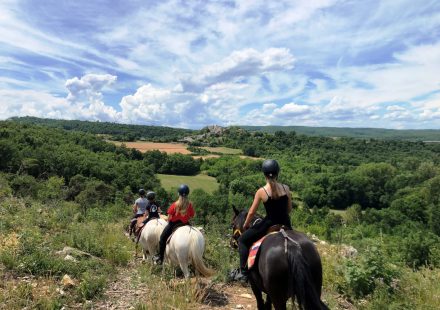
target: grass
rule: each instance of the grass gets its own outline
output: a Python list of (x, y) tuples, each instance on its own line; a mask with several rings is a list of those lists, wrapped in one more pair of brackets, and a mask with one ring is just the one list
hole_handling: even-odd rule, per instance
[(239, 155), (243, 154), (242, 151), (243, 150), (224, 147), (202, 147), (202, 149), (204, 149), (212, 153), (218, 153), (228, 155)]
[(202, 174), (194, 176), (167, 175), (165, 174), (156, 174), (160, 180), (163, 187), (167, 190), (169, 190), (173, 188), (177, 188), (180, 184), (187, 184), (191, 190), (198, 189), (202, 189), (207, 192), (211, 193), (218, 189), (218, 184), (215, 178)]

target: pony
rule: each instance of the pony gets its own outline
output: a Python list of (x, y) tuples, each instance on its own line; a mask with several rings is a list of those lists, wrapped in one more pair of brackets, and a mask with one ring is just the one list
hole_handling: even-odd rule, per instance
[(196, 272), (203, 276), (208, 277), (214, 274), (214, 271), (205, 265), (203, 259), (203, 255), (205, 248), (205, 242), (204, 237), (200, 230), (192, 226), (186, 225), (178, 228), (176, 230), (172, 235), (166, 249), (165, 260), (169, 260), (172, 265), (176, 265), (180, 267), (183, 273), (185, 278), (189, 278), (190, 274), (188, 266), (191, 264), (195, 268)]
[[(165, 257), (165, 261), (170, 262), (172, 265), (179, 266), (183, 273), (185, 278), (189, 278), (190, 275), (189, 268), (190, 263), (195, 268), (196, 272), (204, 276), (208, 277), (214, 274), (214, 271), (209, 268), (204, 264), (203, 255), (205, 248), (205, 242), (204, 237), (199, 229), (189, 225), (185, 225), (176, 229), (171, 236), (166, 248)], [(158, 252), (160, 236), (167, 223), (164, 219), (151, 219), (145, 226), (141, 233), (139, 241), (143, 250), (143, 260), (145, 260), (148, 254), (152, 255)]]
[[(272, 303), (277, 310), (286, 309), (286, 303), (290, 297), (293, 303), (296, 299), (300, 309), (310, 310), (329, 309), (320, 299), (322, 283), (322, 266), (320, 256), (313, 242), (304, 234), (294, 230), (281, 231), (266, 236), (260, 247), (258, 257), (253, 266), (249, 271), (249, 282), (256, 299), (258, 310), (271, 309)], [(231, 245), (236, 247), (238, 239), (243, 232), (243, 227), (247, 214), (247, 210), (239, 211), (233, 205), (234, 215), (232, 222), (233, 235), (231, 237)], [(266, 303), (263, 299), (262, 292), (266, 293)], [(260, 217), (256, 217), (253, 221), (253, 224)]]
[(159, 239), (162, 232), (167, 224), (165, 220), (161, 218), (155, 218), (148, 221), (145, 226), (142, 230), (139, 238), (139, 242), (142, 248), (143, 258), (142, 260), (145, 261), (148, 255), (153, 255), (157, 253), (159, 249)]

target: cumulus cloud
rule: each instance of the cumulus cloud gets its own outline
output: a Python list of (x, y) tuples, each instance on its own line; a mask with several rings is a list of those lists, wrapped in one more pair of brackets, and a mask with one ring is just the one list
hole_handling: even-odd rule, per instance
[(124, 120), (137, 123), (144, 121), (145, 122), (158, 121), (173, 112), (173, 106), (171, 106), (171, 92), (168, 90), (155, 88), (150, 84), (139, 87), (133, 95), (128, 95), (123, 97), (120, 104), (122, 109), (122, 116)]
[(111, 85), (116, 81), (117, 77), (109, 74), (88, 74), (80, 78), (75, 77), (66, 81), (65, 86), (68, 90), (68, 94), (66, 99), (72, 106), (76, 108), (76, 115), (82, 119), (87, 119), (109, 121), (116, 121), (118, 118), (118, 112), (113, 107), (106, 105), (103, 101), (102, 89)]
[(273, 114), (274, 116), (279, 117), (290, 117), (299, 116), (307, 114), (311, 112), (311, 107), (304, 105), (300, 105), (293, 103), (288, 103), (279, 108), (275, 109), (274, 108)]

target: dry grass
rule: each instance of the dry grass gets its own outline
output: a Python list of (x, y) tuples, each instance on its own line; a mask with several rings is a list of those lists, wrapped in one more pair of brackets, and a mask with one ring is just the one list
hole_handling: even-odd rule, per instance
[(169, 154), (177, 153), (184, 154), (191, 154), (191, 152), (187, 150), (187, 145), (179, 143), (163, 143), (149, 142), (141, 141), (131, 142), (127, 142), (109, 141), (120, 147), (123, 143), (127, 148), (133, 148), (138, 150), (142, 152), (145, 152), (154, 150), (158, 150), (162, 152), (165, 152)]

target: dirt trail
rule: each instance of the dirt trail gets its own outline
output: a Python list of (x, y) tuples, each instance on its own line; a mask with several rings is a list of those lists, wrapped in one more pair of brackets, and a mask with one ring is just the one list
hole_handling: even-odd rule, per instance
[[(140, 259), (133, 259), (125, 268), (120, 268), (114, 281), (110, 283), (103, 295), (99, 300), (88, 304), (93, 309), (135, 309), (136, 305), (141, 304), (147, 300), (149, 295), (149, 289), (148, 284), (132, 280), (137, 278), (137, 272), (142, 263)], [(217, 310), (224, 309), (256, 309), (256, 303), (254, 297), (250, 288), (235, 284), (228, 284), (220, 283), (212, 284), (208, 279), (202, 279), (196, 284), (200, 289), (199, 296), (200, 302), (195, 305), (193, 309), (209, 310), (213, 309)]]

